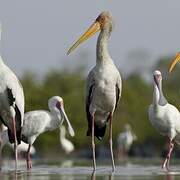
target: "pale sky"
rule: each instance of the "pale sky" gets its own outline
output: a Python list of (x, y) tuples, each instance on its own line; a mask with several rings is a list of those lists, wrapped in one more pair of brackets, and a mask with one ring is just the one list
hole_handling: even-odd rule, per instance
[[(155, 61), (160, 55), (171, 55), (180, 50), (180, 0), (88, 0), (13, 0), (0, 0), (0, 20), (2, 24), (2, 39), (0, 43), (0, 52), (6, 64), (15, 72), (20, 76), (27, 70), (32, 70), (40, 74), (43, 74), (53, 68), (72, 68), (80, 63), (88, 63), (88, 67), (92, 67), (95, 62), (95, 51), (97, 35), (83, 44), (69, 56), (66, 56), (66, 51), (72, 44), (91, 24), (100, 13), (105, 10), (109, 10), (113, 15), (115, 23), (115, 27), (110, 40), (109, 47), (111, 55), (118, 67), (125, 73), (139, 60), (136, 58), (127, 61), (128, 57), (128, 53), (141, 49), (147, 51), (150, 55), (149, 61)], [(79, 55), (85, 51), (88, 51), (90, 57), (82, 62), (78, 62)]]

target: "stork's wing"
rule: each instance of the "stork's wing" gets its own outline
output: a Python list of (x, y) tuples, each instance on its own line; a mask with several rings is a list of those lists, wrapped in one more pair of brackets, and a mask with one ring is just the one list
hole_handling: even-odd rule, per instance
[(10, 107), (13, 103), (14, 104), (14, 108), (16, 112), (16, 123), (18, 123), (18, 126), (22, 127), (24, 116), (24, 96), (23, 89), (21, 84), (13, 72), (7, 67), (5, 76), (6, 84), (6, 91), (8, 100)]
[[(87, 80), (86, 91), (86, 113), (88, 122), (89, 130), (91, 127), (91, 115), (89, 111), (89, 108), (92, 100), (92, 96), (94, 85), (94, 75), (93, 71), (91, 71), (88, 76)], [(88, 136), (88, 131), (87, 134)]]
[[(21, 128), (22, 124), (21, 126), (22, 122), (23, 122), (21, 113), (16, 103), (16, 100), (13, 94), (13, 93), (12, 89), (11, 89), (7, 87), (6, 90), (7, 97), (9, 105), (9, 106), (13, 106), (15, 111), (16, 128), (16, 131), (18, 143), (19, 145), (21, 141)], [(14, 136), (10, 129), (8, 129), (8, 131), (9, 139), (10, 143), (14, 143)]]
[(14, 106), (14, 107), (16, 114), (16, 120), (19, 120), (15, 122), (17, 123), (15, 124), (19, 123), (20, 128), (21, 126), (22, 117), (21, 119), (21, 113), (16, 103), (16, 100), (13, 94), (13, 93), (12, 89), (11, 89), (7, 87), (6, 90), (7, 94), (8, 102), (10, 106)]
[(116, 101), (115, 110), (117, 107), (118, 103), (121, 96), (122, 88), (122, 81), (120, 75), (119, 75), (117, 80), (116, 87)]
[(10, 106), (14, 106), (13, 105), (15, 102), (15, 97), (13, 96), (12, 89), (11, 90), (8, 86), (6, 89), (7, 94), (8, 102)]
[[(4, 71), (2, 75), (4, 80), (6, 84), (6, 86), (4, 87), (8, 97), (13, 98), (11, 99), (8, 98), (9, 102), (11, 101), (12, 102), (15, 98), (15, 106), (16, 104), (15, 110), (17, 109), (20, 114), (21, 123), (21, 127), (22, 126), (24, 115), (24, 94), (22, 86), (18, 79), (11, 69), (9, 68), (4, 64)], [(1, 39), (1, 30), (2, 32), (1, 21), (0, 23), (0, 41)], [(4, 62), (3, 61), (1, 55), (0, 57), (0, 61)], [(7, 92), (7, 89), (10, 89), (11, 91), (12, 92)]]

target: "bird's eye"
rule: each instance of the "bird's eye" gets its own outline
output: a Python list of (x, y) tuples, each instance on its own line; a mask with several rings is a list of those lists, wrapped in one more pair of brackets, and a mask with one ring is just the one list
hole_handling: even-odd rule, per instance
[(63, 101), (58, 101), (56, 104), (56, 106), (58, 109), (62, 107), (63, 107)]
[(102, 17), (100, 19), (100, 23), (103, 24), (105, 19), (106, 18)]
[(105, 19), (104, 16), (100, 16), (95, 20), (97, 21), (101, 24), (103, 24)]
[(159, 74), (155, 76), (158, 78), (156, 79), (160, 80), (161, 79), (161, 75)]
[(61, 102), (58, 101), (56, 104), (56, 106), (58, 109), (61, 108)]

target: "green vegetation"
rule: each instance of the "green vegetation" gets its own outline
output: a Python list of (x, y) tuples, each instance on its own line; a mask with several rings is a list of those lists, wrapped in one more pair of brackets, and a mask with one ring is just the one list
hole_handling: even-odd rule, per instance
[[(38, 109), (48, 109), (47, 102), (50, 97), (56, 95), (63, 97), (66, 111), (73, 126), (76, 134), (74, 138), (69, 137), (78, 149), (89, 145), (90, 138), (86, 136), (87, 124), (85, 110), (85, 79), (83, 70), (78, 70), (73, 72), (54, 70), (48, 73), (42, 80), (38, 80), (38, 77), (32, 73), (26, 73), (21, 80), (24, 88), (26, 103), (26, 111)], [(138, 138), (137, 143), (143, 143), (148, 140), (154, 140), (155, 144), (160, 144), (162, 141), (162, 137), (152, 128), (148, 119), (148, 107), (152, 101), (152, 95), (153, 91), (152, 84), (147, 82), (137, 73), (132, 73), (127, 79), (123, 80), (123, 88), (122, 97), (118, 107), (115, 113), (113, 125), (113, 135), (116, 140), (117, 135), (122, 129), (123, 125), (127, 122), (131, 124)], [(180, 68), (177, 67), (170, 77), (167, 72), (168, 63), (170, 62), (170, 58), (163, 58), (158, 61), (158, 63), (153, 67), (152, 72), (156, 69), (162, 70), (163, 76), (163, 85), (164, 93), (168, 100), (170, 102), (178, 107), (180, 96)], [(45, 133), (38, 138), (35, 144), (40, 152), (58, 151), (59, 147), (59, 132), (58, 129), (55, 131)], [(107, 134), (106, 132), (105, 142), (107, 143)]]

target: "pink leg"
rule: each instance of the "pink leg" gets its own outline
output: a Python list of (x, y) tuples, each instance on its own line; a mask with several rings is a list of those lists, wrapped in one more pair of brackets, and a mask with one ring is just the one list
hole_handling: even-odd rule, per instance
[(30, 143), (27, 151), (27, 169), (31, 169), (32, 167), (32, 163), (30, 153), (31, 144), (30, 146)]
[(110, 113), (109, 126), (109, 139), (110, 151), (111, 155), (112, 167), (114, 173), (115, 170), (114, 159), (113, 150), (112, 145), (113, 147), (112, 136), (112, 112)]
[(172, 140), (169, 138), (168, 137), (169, 150), (165, 160), (162, 166), (162, 168), (167, 168), (165, 169), (169, 170), (169, 164), (171, 156), (172, 150), (173, 152), (174, 144), (173, 145)]
[(95, 144), (94, 131), (94, 113), (92, 116), (92, 143), (93, 157), (93, 163), (94, 171), (96, 171), (96, 163), (95, 150)]
[(17, 150), (17, 142), (16, 129), (16, 125), (15, 118), (11, 119), (13, 120), (13, 126), (14, 140), (14, 144), (15, 158), (15, 170), (17, 170), (17, 163), (18, 159)]
[(174, 144), (172, 142), (171, 145), (169, 156), (167, 163), (167, 170), (169, 170), (169, 165), (171, 157), (171, 154), (173, 150), (174, 146)]

